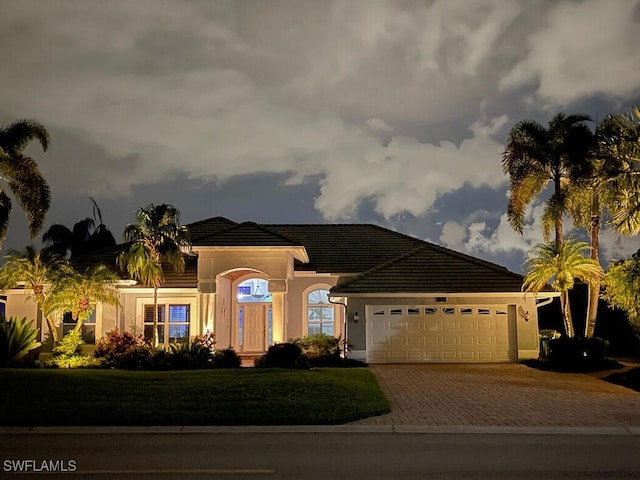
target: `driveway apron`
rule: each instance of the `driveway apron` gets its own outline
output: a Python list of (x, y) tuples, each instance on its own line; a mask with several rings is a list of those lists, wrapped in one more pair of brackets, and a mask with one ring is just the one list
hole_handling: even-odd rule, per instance
[(640, 393), (584, 374), (545, 372), (519, 364), (485, 364), (479, 365), (443, 364), (396, 364), (392, 365), (374, 365), (370, 367), (391, 404), (392, 413), (355, 422), (360, 425), (486, 426), (507, 427), (587, 427), (640, 426)]

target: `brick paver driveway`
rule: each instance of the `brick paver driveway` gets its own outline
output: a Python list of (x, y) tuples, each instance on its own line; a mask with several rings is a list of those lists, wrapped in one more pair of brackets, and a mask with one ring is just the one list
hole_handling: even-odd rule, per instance
[(428, 364), (418, 365), (397, 364), (393, 365), (374, 365), (370, 367), (391, 403), (392, 413), (355, 422), (362, 425), (492, 426), (509, 427), (587, 427), (640, 426), (640, 393), (584, 374), (558, 373), (541, 371), (519, 364), (445, 365)]

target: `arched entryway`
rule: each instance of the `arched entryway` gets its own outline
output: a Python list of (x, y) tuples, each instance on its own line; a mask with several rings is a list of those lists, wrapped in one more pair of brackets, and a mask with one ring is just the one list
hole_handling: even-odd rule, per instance
[(286, 313), (284, 309), (286, 302), (286, 281), (260, 270), (245, 267), (227, 270), (216, 276), (216, 290), (211, 309), (215, 314), (212, 322), (218, 339), (218, 346), (232, 347), (239, 353), (255, 354), (265, 352), (271, 344), (282, 342), (286, 335)]

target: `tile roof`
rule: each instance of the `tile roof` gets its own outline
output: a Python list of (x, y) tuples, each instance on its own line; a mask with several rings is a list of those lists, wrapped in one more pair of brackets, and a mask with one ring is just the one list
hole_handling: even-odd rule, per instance
[(357, 276), (342, 282), (331, 289), (332, 293), (348, 294), (361, 293), (444, 293), (503, 292), (520, 292), (523, 279), (521, 275), (511, 272), (505, 268), (440, 246), (424, 242), (423, 245)]
[(321, 273), (361, 273), (385, 262), (393, 259), (425, 243), (421, 240), (374, 225), (368, 224), (319, 224), (277, 225), (265, 225), (270, 229), (278, 232), (298, 242), (305, 247), (310, 261), (306, 264), (295, 263), (295, 270), (315, 271)]
[(201, 237), (209, 236), (237, 224), (233, 221), (224, 217), (217, 216), (186, 225), (188, 228), (192, 242)]
[[(378, 226), (369, 224), (274, 224), (260, 225), (253, 222), (237, 223), (223, 217), (214, 217), (187, 225), (194, 246), (269, 246), (304, 247), (309, 258), (308, 264), (296, 260), (295, 269), (323, 273), (352, 274), (356, 276), (334, 287), (335, 293), (382, 293), (513, 292), (520, 291), (523, 277), (495, 264), (485, 261)], [(187, 255), (184, 275), (165, 270), (165, 288), (195, 288), (197, 284), (197, 257)], [(119, 270), (115, 261), (117, 255), (126, 245), (121, 244), (73, 260), (80, 268), (101, 263), (110, 267), (123, 278), (128, 278), (127, 274)]]
[(193, 247), (204, 246), (253, 246), (258, 247), (269, 246), (302, 246), (302, 244), (264, 226), (251, 222), (244, 222), (239, 224), (235, 224), (211, 233), (191, 239)]
[[(82, 271), (92, 266), (101, 264), (106, 266), (123, 279), (130, 278), (127, 272), (121, 270), (117, 265), (116, 260), (119, 253), (125, 250), (127, 244), (121, 244), (110, 247), (94, 252), (83, 255), (73, 259), (72, 263), (77, 270)], [(197, 256), (193, 255), (184, 255), (185, 261), (185, 270), (183, 274), (175, 273), (170, 267), (164, 268), (165, 281), (162, 288), (197, 288)], [(143, 287), (146, 285), (138, 284), (134, 287)]]

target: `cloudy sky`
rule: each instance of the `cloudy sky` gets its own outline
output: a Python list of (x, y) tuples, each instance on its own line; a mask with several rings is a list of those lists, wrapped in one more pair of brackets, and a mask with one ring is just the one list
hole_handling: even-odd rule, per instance
[[(529, 1), (503, 0), (240, 0), (111, 0), (0, 0), (0, 120), (6, 124), (20, 118), (36, 118), (50, 130), (53, 144), (47, 153), (31, 148), (52, 188), (53, 204), (44, 226), (59, 222), (69, 226), (91, 213), (90, 195), (101, 205), (104, 220), (118, 239), (138, 206), (169, 202), (181, 209), (184, 224), (219, 214), (233, 219), (277, 223), (326, 222), (373, 222), (519, 270), (526, 251), (542, 239), (538, 223), (541, 205), (532, 205), (523, 237), (515, 234), (505, 221), (507, 182), (499, 162), (508, 130), (525, 117), (545, 123), (555, 112), (586, 113), (595, 118), (627, 110), (640, 101), (640, 0)], [(20, 248), (29, 243), (23, 214), (15, 209), (4, 249)], [(602, 243), (604, 259), (633, 252), (640, 247), (639, 239), (618, 240), (605, 234)]]

